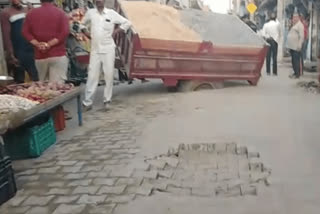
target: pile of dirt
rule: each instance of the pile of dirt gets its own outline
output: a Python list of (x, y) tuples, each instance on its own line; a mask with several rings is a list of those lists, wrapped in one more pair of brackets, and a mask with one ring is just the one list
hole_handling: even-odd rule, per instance
[(307, 92), (316, 94), (320, 93), (320, 87), (319, 83), (318, 83), (314, 81), (300, 81), (302, 82), (298, 82), (297, 85), (302, 88), (304, 88)]
[(195, 32), (191, 29), (183, 24), (180, 20), (180, 13), (175, 9), (171, 7), (165, 5), (161, 5), (157, 3), (140, 1), (122, 1), (121, 3), (124, 10), (129, 19), (132, 23), (134, 28), (137, 32), (141, 38), (149, 38), (165, 40), (184, 41), (188, 41), (201, 42), (202, 40), (200, 36)]
[(237, 17), (232, 15), (215, 13), (211, 12), (206, 12), (192, 9), (180, 11), (181, 20), (184, 24), (188, 26), (200, 35), (204, 41), (210, 41), (214, 44), (218, 45), (235, 46), (246, 46), (263, 47), (266, 43), (244, 23)]

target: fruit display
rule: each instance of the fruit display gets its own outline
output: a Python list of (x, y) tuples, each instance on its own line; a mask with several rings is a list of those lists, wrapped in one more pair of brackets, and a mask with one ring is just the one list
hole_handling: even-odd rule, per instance
[(58, 96), (72, 89), (74, 85), (70, 84), (61, 84), (57, 83), (41, 82), (34, 82), (32, 83), (24, 84), (12, 85), (2, 88), (0, 88), (0, 94), (16, 95), (34, 101), (41, 103), (45, 102)]

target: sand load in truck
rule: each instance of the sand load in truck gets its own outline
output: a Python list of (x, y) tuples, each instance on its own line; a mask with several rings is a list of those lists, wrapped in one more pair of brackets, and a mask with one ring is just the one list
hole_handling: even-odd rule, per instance
[(251, 85), (256, 85), (261, 75), (261, 70), (267, 50), (267, 44), (237, 17), (230, 15), (194, 10), (190, 9), (186, 10), (178, 10), (168, 6), (150, 2), (138, 1), (122, 1), (116, 3), (116, 10), (131, 21), (133, 26), (131, 31), (121, 39), (118, 38), (117, 43), (121, 52), (121, 58), (128, 74), (132, 78), (161, 78), (166, 86), (176, 86), (185, 81), (210, 82), (222, 82), (226, 80), (247, 80)]

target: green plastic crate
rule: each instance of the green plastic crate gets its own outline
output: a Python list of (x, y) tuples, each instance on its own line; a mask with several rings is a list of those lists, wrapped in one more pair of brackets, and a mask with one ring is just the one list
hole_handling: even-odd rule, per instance
[(48, 121), (40, 125), (35, 126), (30, 128), (22, 128), (6, 134), (4, 137), (5, 147), (10, 157), (15, 160), (18, 159), (30, 158), (34, 158), (38, 157), (47, 149), (56, 142), (56, 134), (53, 121), (51, 116)]

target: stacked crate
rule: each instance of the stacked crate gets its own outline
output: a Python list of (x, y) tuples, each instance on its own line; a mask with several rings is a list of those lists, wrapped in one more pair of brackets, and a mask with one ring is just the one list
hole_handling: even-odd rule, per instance
[(0, 206), (7, 201), (13, 197), (16, 193), (17, 189), (14, 177), (14, 174), (9, 156), (6, 156), (4, 146), (2, 142), (3, 142), (1, 136), (0, 137)]

